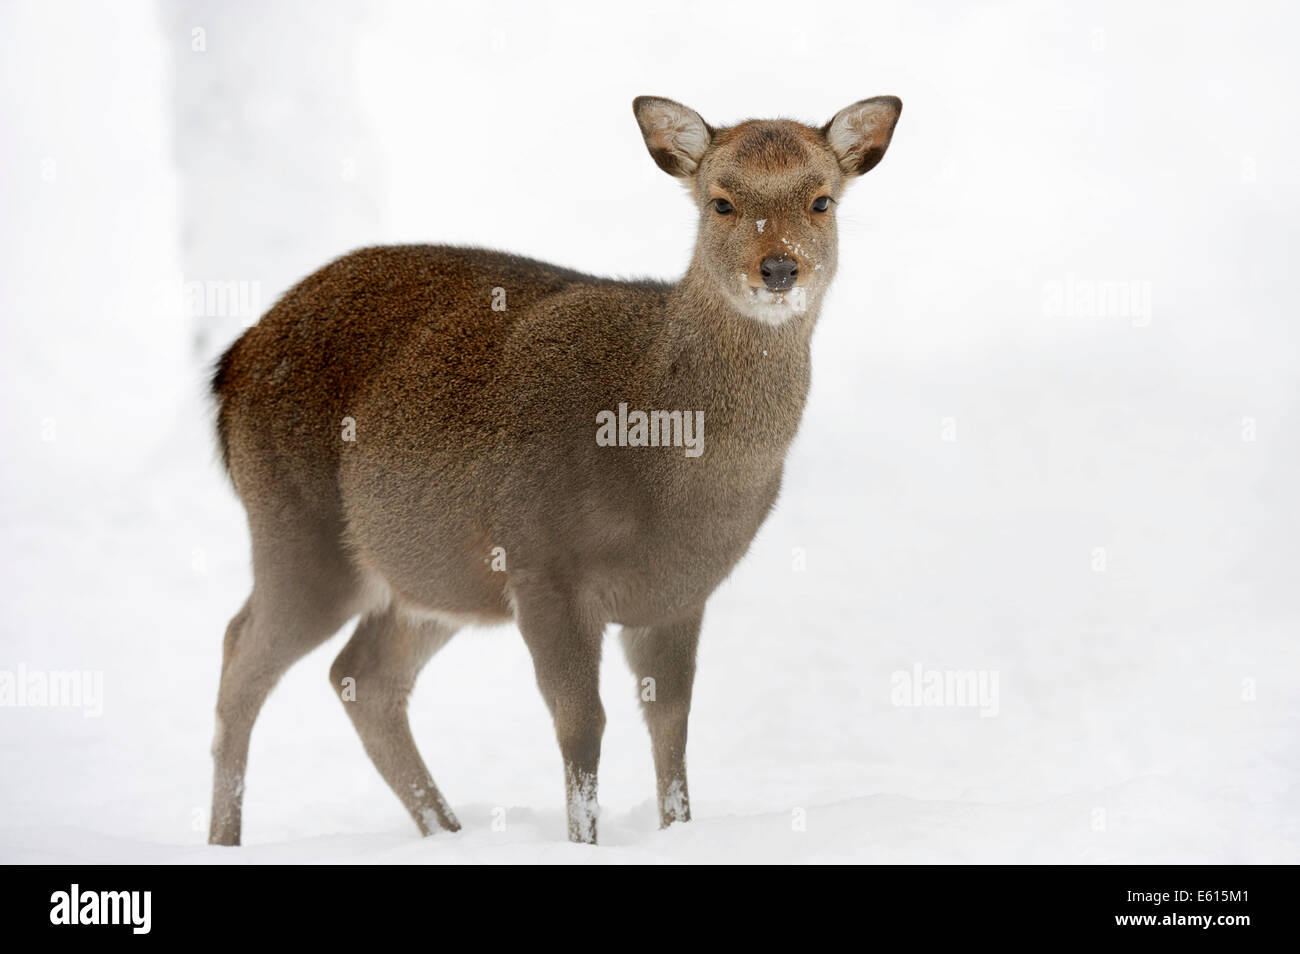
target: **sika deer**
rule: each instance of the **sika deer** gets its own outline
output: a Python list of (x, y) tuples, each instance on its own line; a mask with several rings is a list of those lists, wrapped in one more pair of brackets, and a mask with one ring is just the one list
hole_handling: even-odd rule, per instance
[(416, 750), (406, 714), (406, 699), (422, 666), (464, 625), (516, 621), (528, 646), (563, 756), (569, 838), (596, 841), (596, 780), (604, 720), (597, 684), (603, 630), (616, 622), (639, 689), (651, 737), (662, 825), (690, 819), (684, 759), (698, 636), (705, 601), (746, 551), (777, 496), (785, 456), (800, 421), (809, 385), (809, 340), (838, 258), (834, 208), (848, 180), (876, 166), (890, 142), (902, 102), (888, 95), (854, 103), (819, 129), (788, 120), (750, 121), (717, 130), (676, 101), (641, 96), (633, 107), (650, 154), (661, 169), (683, 180), (700, 215), (693, 259), (680, 282), (614, 281), (491, 250), (437, 246), (378, 247), (352, 252), (301, 281), (222, 356), (213, 376), (221, 451), (250, 523), (254, 590), (226, 630), (214, 744), (215, 773), (210, 842), (238, 845), (249, 732), (268, 693), (288, 667), (359, 613), (361, 622), (331, 668), (331, 678), (373, 762), (425, 834), (460, 827)]

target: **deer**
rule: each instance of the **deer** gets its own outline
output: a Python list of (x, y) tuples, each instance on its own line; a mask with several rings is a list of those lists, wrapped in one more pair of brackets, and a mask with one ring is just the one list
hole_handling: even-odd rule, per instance
[(216, 361), (211, 380), (221, 461), (245, 510), (251, 543), (252, 591), (225, 631), (217, 704), (209, 843), (239, 845), (250, 733), (265, 699), (290, 666), (358, 616), (360, 621), (328, 672), (369, 758), (425, 836), (461, 827), (414, 744), (406, 703), (422, 667), (463, 627), (515, 623), (527, 645), (561, 753), (569, 841), (597, 843), (597, 778), (605, 716), (598, 687), (603, 636), (616, 625), (650, 737), (661, 828), (692, 818), (684, 756), (705, 602), (743, 557), (778, 496), (785, 461), (810, 391), (810, 339), (838, 261), (836, 208), (848, 184), (881, 162), (902, 110), (898, 97), (879, 96), (855, 102), (818, 127), (787, 119), (749, 120), (717, 129), (676, 100), (642, 95), (632, 108), (651, 159), (684, 186), (699, 216), (693, 254), (680, 281), (614, 280), (479, 246), (397, 245), (358, 249), (326, 265), (289, 290)]

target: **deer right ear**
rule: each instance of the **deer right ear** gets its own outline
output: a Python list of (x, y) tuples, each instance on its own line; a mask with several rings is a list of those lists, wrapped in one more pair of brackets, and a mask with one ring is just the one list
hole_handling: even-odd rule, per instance
[(658, 166), (671, 175), (687, 179), (693, 175), (713, 138), (714, 131), (695, 111), (670, 99), (642, 95), (634, 100), (633, 109), (649, 152)]

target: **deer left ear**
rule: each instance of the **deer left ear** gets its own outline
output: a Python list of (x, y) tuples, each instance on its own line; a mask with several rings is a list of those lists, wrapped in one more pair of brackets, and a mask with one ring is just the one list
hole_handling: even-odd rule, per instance
[(844, 173), (849, 176), (857, 176), (865, 173), (879, 163), (888, 147), (902, 108), (901, 100), (893, 96), (880, 96), (860, 101), (838, 112), (821, 130), (822, 135), (836, 156)]
[(635, 115), (647, 147), (656, 164), (670, 175), (688, 179), (692, 176), (713, 139), (714, 131), (695, 111), (670, 99), (648, 96), (635, 98), (633, 105)]

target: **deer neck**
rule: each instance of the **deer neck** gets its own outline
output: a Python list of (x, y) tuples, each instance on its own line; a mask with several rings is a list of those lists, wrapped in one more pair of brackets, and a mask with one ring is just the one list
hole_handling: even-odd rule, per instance
[(755, 477), (779, 468), (798, 427), (807, 397), (810, 373), (810, 339), (820, 301), (809, 301), (809, 307), (778, 325), (765, 323), (739, 311), (694, 263), (666, 298), (667, 339), (673, 342), (665, 370), (667, 391), (682, 409), (703, 409), (709, 444), (704, 456), (725, 457), (752, 470)]

